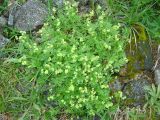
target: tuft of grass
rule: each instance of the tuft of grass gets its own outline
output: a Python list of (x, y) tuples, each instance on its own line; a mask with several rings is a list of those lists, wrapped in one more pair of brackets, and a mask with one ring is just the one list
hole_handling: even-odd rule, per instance
[(148, 115), (149, 119), (153, 119), (154, 120), (158, 117), (160, 117), (160, 85), (159, 85), (156, 87), (153, 83), (152, 86), (149, 86), (145, 87), (146, 90), (146, 94), (145, 98), (146, 96), (146, 101), (145, 108), (148, 109), (148, 113), (149, 113)]
[(3, 11), (6, 10), (7, 10), (7, 5), (8, 7), (9, 0), (1, 0), (0, 5), (0, 13), (1, 15)]
[(159, 20), (160, 16), (159, 18), (158, 16), (160, 12), (160, 10), (158, 7), (160, 6), (158, 0), (147, 0), (143, 1), (135, 0), (130, 1), (120, 0), (108, 0), (109, 8), (108, 7), (110, 15), (116, 19), (114, 20), (120, 22), (126, 26), (124, 27), (126, 27), (130, 28), (132, 32), (131, 32), (134, 36), (133, 32), (135, 32), (136, 31), (131, 28), (133, 28), (132, 25), (137, 24), (137, 23), (143, 25), (148, 32), (151, 36), (152, 38), (157, 40), (157, 42), (160, 38), (159, 39), (160, 33), (158, 32), (160, 29)]

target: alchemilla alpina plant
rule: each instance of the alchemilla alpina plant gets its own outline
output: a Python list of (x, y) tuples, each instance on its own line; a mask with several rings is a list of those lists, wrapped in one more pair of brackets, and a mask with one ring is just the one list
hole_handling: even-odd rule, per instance
[(119, 25), (113, 25), (107, 18), (104, 12), (98, 12), (97, 18), (94, 18), (94, 13), (92, 12), (83, 16), (79, 16), (76, 4), (71, 4), (66, 2), (64, 6), (63, 10), (56, 11), (56, 9), (53, 9), (53, 14), (52, 18), (45, 23), (42, 29), (40, 29), (38, 33), (40, 36), (41, 41), (39, 42), (32, 38), (24, 32), (22, 32), (22, 36), (19, 37), (19, 51), (20, 55), (19, 62), (25, 67), (26, 71), (31, 71), (26, 73), (28, 76), (33, 74), (37, 74), (36, 84), (39, 84), (39, 86), (43, 86), (47, 84), (49, 89), (47, 96), (47, 101), (53, 101), (62, 109), (67, 113), (72, 114), (76, 114), (81, 115), (85, 114), (90, 115), (94, 115), (102, 112), (109, 109), (113, 106), (112, 100), (112, 96), (110, 96), (110, 90), (108, 86), (109, 82), (112, 78), (113, 73), (118, 72), (121, 66), (126, 63), (126, 59), (124, 51), (124, 41), (123, 37), (119, 34)]

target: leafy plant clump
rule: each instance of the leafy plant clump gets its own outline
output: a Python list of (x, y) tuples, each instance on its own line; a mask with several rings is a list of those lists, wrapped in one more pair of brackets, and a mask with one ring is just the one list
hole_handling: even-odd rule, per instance
[(146, 102), (145, 107), (148, 108), (148, 112), (151, 113), (147, 116), (151, 119), (157, 119), (155, 118), (160, 116), (160, 85), (156, 86), (153, 84), (151, 85), (153, 86), (147, 86), (145, 87), (146, 93), (145, 98), (146, 96)]
[(52, 9), (54, 14), (51, 19), (47, 22), (39, 32), (41, 41), (39, 42), (32, 38), (24, 32), (22, 32), (22, 36), (19, 37), (19, 45), (18, 49), (20, 54), (19, 62), (23, 65), (26, 71), (26, 76), (32, 76), (36, 74), (36, 83), (40, 87), (39, 90), (46, 84), (48, 90), (47, 97), (48, 101), (54, 101), (56, 105), (63, 109), (65, 113), (83, 115), (85, 114), (90, 115), (94, 115), (102, 112), (109, 109), (113, 106), (112, 100), (112, 96), (110, 96), (110, 90), (108, 86), (109, 82), (112, 78), (113, 73), (118, 72), (121, 66), (126, 63), (126, 59), (124, 51), (124, 43), (125, 41), (119, 32), (119, 25), (113, 25), (107, 18), (104, 12), (97, 12), (97, 18), (95, 19), (93, 12), (84, 16), (80, 16), (77, 9), (76, 4), (65, 3), (63, 10), (56, 11), (56, 9)]

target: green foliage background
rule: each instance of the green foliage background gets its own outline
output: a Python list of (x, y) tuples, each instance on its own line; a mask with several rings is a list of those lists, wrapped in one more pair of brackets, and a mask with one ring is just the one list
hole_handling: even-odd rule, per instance
[[(126, 61), (124, 51), (125, 45), (129, 36), (131, 34), (130, 30), (136, 24), (143, 25), (145, 29), (149, 34), (150, 37), (158, 43), (160, 43), (160, 16), (159, 18), (160, 10), (160, 0), (106, 0), (107, 6), (105, 12), (97, 10), (95, 15), (91, 10), (91, 13), (83, 16), (79, 16), (75, 8), (68, 7), (63, 11), (49, 10), (54, 14), (52, 18), (48, 18), (47, 22), (39, 32), (36, 38), (30, 34), (16, 31), (11, 28), (5, 27), (4, 34), (10, 38), (13, 41), (0, 51), (4, 55), (0, 59), (0, 113), (8, 113), (14, 119), (18, 119), (18, 118), (26, 120), (33, 119), (44, 119), (48, 120), (52, 119), (56, 119), (65, 112), (72, 114), (70, 117), (72, 117), (76, 114), (81, 113), (81, 115), (87, 116), (86, 119), (89, 120), (94, 114), (98, 114), (103, 119), (110, 119), (109, 113), (116, 109), (120, 104), (112, 104), (113, 97), (110, 94), (110, 90), (108, 87), (109, 81), (113, 79), (112, 75), (116, 72), (118, 72), (121, 66), (125, 64)], [(155, 87), (148, 89), (148, 94), (146, 95), (147, 105), (146, 110), (150, 110), (150, 116), (146, 113), (141, 113), (144, 119), (147, 117), (154, 119), (159, 111), (157, 107), (159, 98), (159, 87), (157, 91)], [(135, 109), (128, 111), (129, 119), (140, 119), (137, 117), (138, 113), (136, 107)], [(3, 4), (0, 7), (0, 13), (3, 13), (7, 8), (9, 1), (5, 0)], [(88, 101), (81, 104), (77, 104), (77, 101), (82, 98), (83, 92)], [(93, 68), (95, 68), (92, 72), (88, 72), (87, 76), (82, 74), (84, 69), (88, 71)], [(20, 34), (23, 35), (18, 38), (14, 37)], [(121, 96), (120, 92), (114, 94)], [(97, 73), (100, 78), (95, 78)], [(63, 67), (68, 65), (70, 69)], [(97, 95), (100, 102), (97, 102)], [(96, 8), (97, 6), (93, 7), (93, 3), (91, 8)], [(76, 74), (77, 78), (73, 79)], [(86, 100), (82, 99), (80, 100), (84, 101)], [(119, 106), (122, 107), (127, 107), (125, 106)]]

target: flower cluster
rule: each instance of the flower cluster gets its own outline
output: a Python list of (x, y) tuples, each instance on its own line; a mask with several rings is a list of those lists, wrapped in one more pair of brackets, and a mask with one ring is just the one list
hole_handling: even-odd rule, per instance
[(53, 9), (54, 16), (50, 19), (37, 34), (41, 34), (41, 43), (37, 43), (31, 39), (30, 39), (28, 35), (24, 33), (19, 37), (20, 41), (19, 49), (22, 56), (19, 60), (22, 65), (26, 66), (26, 69), (32, 69), (32, 71), (39, 71), (38, 78), (37, 82), (41, 85), (47, 84), (49, 82), (51, 89), (48, 98), (49, 101), (56, 101), (58, 105), (69, 113), (78, 114), (86, 114), (93, 115), (100, 112), (113, 106), (112, 99), (108, 85), (109, 82), (112, 78), (112, 74), (118, 71), (122, 65), (126, 62), (125, 54), (123, 49), (124, 47), (124, 42), (121, 38), (119, 31), (119, 25), (113, 25), (106, 17), (104, 12), (99, 16), (97, 20), (92, 21), (92, 16), (94, 15), (93, 10), (89, 15), (85, 16), (79, 16), (77, 12), (76, 4), (72, 5), (66, 2), (66, 7), (64, 7), (63, 11), (57, 11)]

